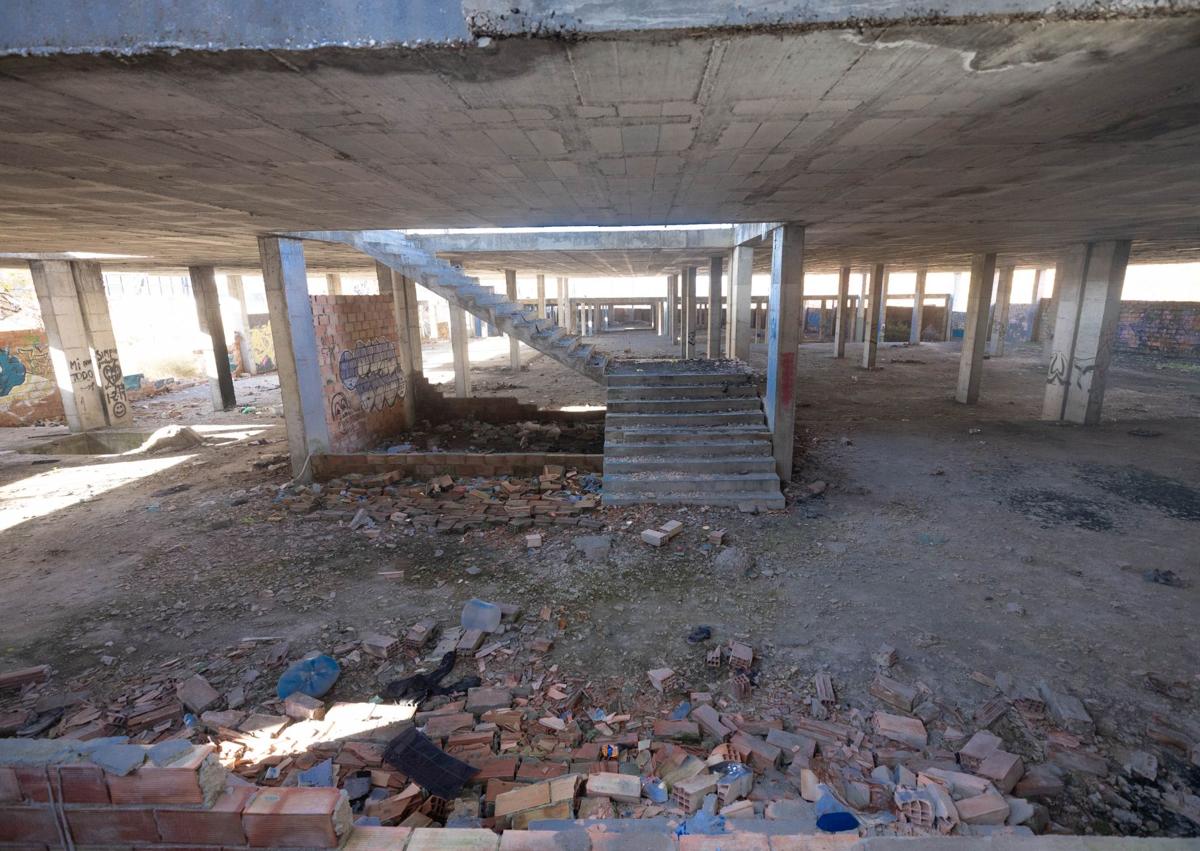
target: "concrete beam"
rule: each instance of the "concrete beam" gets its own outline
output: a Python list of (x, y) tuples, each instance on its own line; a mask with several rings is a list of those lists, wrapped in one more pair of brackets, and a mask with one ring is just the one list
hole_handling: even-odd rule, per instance
[(231, 274), (226, 276), (227, 288), (230, 298), (237, 303), (237, 325), (234, 330), (240, 358), (243, 368), (247, 374), (253, 375), (257, 374), (257, 365), (254, 359), (251, 343), (249, 317), (243, 279), (240, 274)]
[(845, 354), (848, 330), (849, 314), (848, 298), (849, 294), (849, 281), (851, 274), (851, 269), (848, 265), (840, 269), (838, 284), (837, 301), (835, 307), (835, 319), (834, 340), (835, 358), (841, 359), (845, 358)]
[(235, 396), (214, 270), (213, 266), (191, 266), (188, 270), (201, 336), (201, 343), (214, 411), (229, 410), (237, 405)]
[(864, 344), (862, 365), (864, 369), (876, 369), (878, 346), (880, 341), (886, 310), (885, 279), (886, 273), (884, 264), (875, 264), (871, 274), (869, 294), (868, 293), (869, 306), (864, 325)]
[(455, 397), (460, 398), (469, 398), (472, 391), (468, 345), (468, 338), (465, 311), (451, 302), (449, 307), (450, 317), (450, 331), (454, 373)]
[(752, 332), (751, 324), (752, 316), (751, 303), (754, 248), (744, 245), (739, 245), (732, 251), (730, 266), (730, 287), (727, 354), (744, 362), (749, 360)]
[(1092, 243), (1073, 249), (1059, 266), (1063, 279), (1056, 278), (1056, 287), (1062, 287), (1055, 329), (1054, 352), (1048, 373), (1042, 418), (1090, 425), (1099, 424), (1108, 371), (1115, 343), (1121, 296), (1131, 245), (1127, 239)]
[(1010, 313), (1011, 288), (1015, 269), (1010, 263), (1000, 267), (999, 279), (997, 285), (991, 337), (991, 356), (998, 358), (1004, 356)]
[(710, 261), (708, 304), (708, 319), (706, 339), (706, 358), (711, 359), (718, 359), (721, 355), (722, 282), (723, 257), (718, 255), (712, 257)]
[(923, 267), (917, 270), (914, 297), (914, 301), (910, 331), (910, 343), (914, 345), (920, 345), (922, 336), (924, 307), (927, 273), (927, 268)]
[(794, 449), (796, 364), (801, 334), (803, 311), (804, 231), (802, 225), (785, 225), (774, 230), (772, 238), (772, 267), (770, 293), (768, 305), (767, 354), (767, 383), (764, 404), (768, 426), (772, 434), (773, 451), (778, 475), (784, 485), (791, 481)]
[(292, 467), (293, 477), (303, 481), (311, 480), (310, 455), (329, 452), (330, 441), (313, 315), (308, 289), (303, 247), (299, 240), (274, 237), (260, 237), (258, 241)]
[(735, 228), (663, 229), (614, 229), (590, 231), (564, 231), (423, 234), (409, 234), (406, 238), (426, 249), (437, 253), (458, 254), (483, 253), (531, 253), (530, 262), (536, 264), (536, 254), (544, 252), (651, 251), (680, 251), (706, 253), (716, 250), (726, 250), (732, 247)]
[(955, 399), (962, 404), (975, 404), (979, 398), (989, 314), (989, 305), (996, 266), (996, 253), (975, 255), (972, 261), (968, 294), (966, 322), (960, 359), (959, 373)]

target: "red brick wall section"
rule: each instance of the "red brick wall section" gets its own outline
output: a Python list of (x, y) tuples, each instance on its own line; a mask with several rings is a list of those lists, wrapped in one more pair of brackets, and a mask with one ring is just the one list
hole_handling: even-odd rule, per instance
[(1195, 360), (1200, 360), (1200, 302), (1162, 302), (1128, 301), (1122, 303), (1118, 327), (1117, 350)]
[(316, 455), (312, 460), (314, 477), (320, 482), (354, 473), (377, 475), (395, 471), (407, 478), (429, 478), (445, 474), (455, 477), (496, 477), (505, 475), (526, 476), (542, 474), (546, 465), (559, 465), (582, 473), (603, 471), (603, 454), (532, 453), (357, 453)]
[(51, 364), (47, 338), (41, 329), (0, 331), (0, 427), (26, 426), (35, 424), (39, 420), (64, 418), (64, 411)]
[(402, 399), (411, 389), (406, 386), (396, 347), (397, 334), (391, 296), (311, 296), (331, 447), (334, 452), (355, 452), (370, 448), (407, 426)]

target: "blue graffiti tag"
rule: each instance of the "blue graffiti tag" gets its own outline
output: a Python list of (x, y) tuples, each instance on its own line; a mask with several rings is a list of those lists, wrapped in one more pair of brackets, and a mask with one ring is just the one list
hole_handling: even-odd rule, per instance
[(24, 383), (26, 376), (26, 366), (6, 348), (0, 348), (0, 396), (6, 396), (16, 387)]

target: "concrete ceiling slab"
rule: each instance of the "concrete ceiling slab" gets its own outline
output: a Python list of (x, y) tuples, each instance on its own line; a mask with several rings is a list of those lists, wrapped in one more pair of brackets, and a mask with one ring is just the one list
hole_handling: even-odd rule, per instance
[[(808, 225), (807, 252), (813, 268), (874, 262), (960, 266), (976, 250), (1049, 263), (1064, 245), (1089, 239), (1134, 238), (1136, 260), (1195, 260), (1200, 233), (1200, 17), (1184, 16), (1121, 20), (984, 20), (936, 25), (907, 23), (869, 28), (614, 32), (568, 39), (496, 39), (486, 46), (224, 50), (1, 57), (0, 71), (0, 252), (82, 251), (149, 256), (159, 263), (251, 268), (257, 264), (256, 234), (304, 230), (799, 221)], [(595, 269), (638, 271), (676, 260), (635, 253), (586, 259)], [(335, 247), (312, 247), (313, 268), (361, 267), (363, 260)]]

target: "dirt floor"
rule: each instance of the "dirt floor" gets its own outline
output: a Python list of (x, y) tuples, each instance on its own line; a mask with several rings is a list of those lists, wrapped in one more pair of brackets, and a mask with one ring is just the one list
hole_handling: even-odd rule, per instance
[[(168, 659), (202, 667), (247, 636), (287, 638), (297, 650), (326, 649), (362, 631), (399, 633), (425, 615), (450, 624), (470, 597), (553, 610), (564, 625), (548, 658), (562, 670), (644, 691), (646, 669), (669, 665), (696, 690), (712, 687), (702, 651), (684, 639), (698, 625), (711, 626), (716, 641), (738, 638), (756, 646), (762, 660), (756, 695), (798, 703), (812, 694), (813, 673), (830, 672), (844, 704), (871, 709), (872, 653), (885, 641), (899, 650), (898, 679), (926, 685), (941, 703), (971, 709), (993, 695), (987, 681), (1047, 682), (1083, 698), (1117, 766), (1127, 748), (1147, 748), (1146, 723), (1157, 712), (1179, 727), (1200, 723), (1200, 371), (1123, 360), (1110, 376), (1103, 426), (1088, 428), (1042, 423), (1040, 345), (985, 363), (981, 402), (967, 408), (952, 401), (958, 358), (955, 344), (883, 347), (878, 371), (861, 370), (857, 345), (839, 362), (827, 343), (802, 346), (797, 387), (802, 450), (789, 510), (754, 516), (716, 509), (638, 507), (597, 511), (613, 540), (606, 556), (583, 552), (572, 541), (587, 530), (551, 527), (541, 550), (526, 550), (523, 533), (502, 526), (450, 536), (418, 531), (372, 540), (335, 523), (318, 523), (280, 511), (273, 499), (290, 474), (278, 464), (254, 468), (256, 459), (286, 451), (275, 375), (237, 381), (241, 410), (213, 415), (204, 385), (135, 405), (138, 427), (203, 423), (208, 444), (184, 453), (116, 460), (20, 453), (64, 429), (7, 429), (0, 436), (0, 573), (5, 616), (0, 622), (0, 670), (49, 662), (59, 680), (85, 684), (98, 701)], [(477, 352), (476, 391), (557, 406), (602, 405), (602, 390), (534, 352), (520, 375), (508, 375), (503, 353)], [(1058, 821), (1080, 831), (1148, 833), (1196, 830), (1145, 799), (1130, 803), (1135, 820), (1112, 820), (1113, 801), (1084, 786), (1051, 809)], [(618, 355), (666, 353), (650, 333), (602, 335), (600, 345)], [(686, 530), (662, 551), (640, 543), (639, 532), (673, 517), (685, 522)], [(704, 539), (708, 528), (721, 528), (744, 557), (721, 559)], [(364, 668), (347, 681), (369, 692), (398, 671)], [(1200, 795), (1200, 770), (1173, 765)], [(813, 482), (827, 483), (822, 494), (807, 496)], [(377, 575), (401, 569), (402, 580)]]

